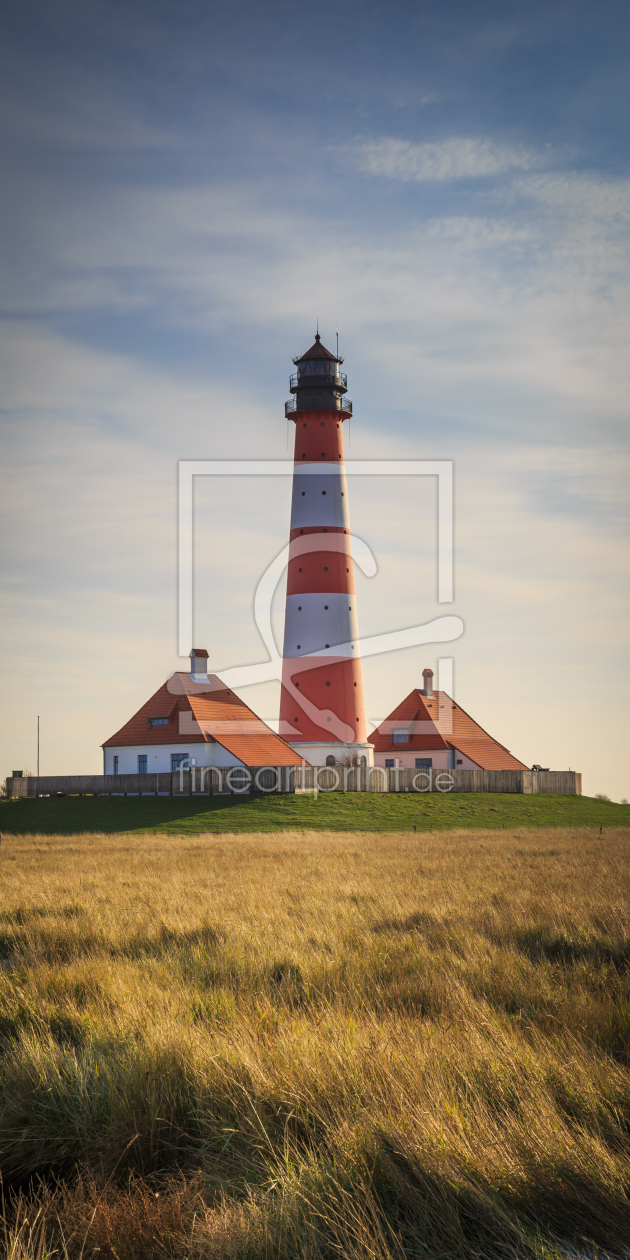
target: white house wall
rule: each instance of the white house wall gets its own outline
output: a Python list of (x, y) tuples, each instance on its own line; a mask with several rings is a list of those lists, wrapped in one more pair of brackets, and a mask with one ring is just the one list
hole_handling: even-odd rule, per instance
[(188, 744), (183, 741), (173, 744), (120, 747), (105, 747), (104, 752), (104, 774), (114, 774), (113, 758), (117, 755), (119, 759), (118, 774), (138, 774), (138, 755), (147, 756), (147, 773), (171, 773), (171, 754), (185, 754), (197, 766), (241, 766), (245, 764), (217, 742)]
[(403, 746), (398, 745), (387, 751), (374, 751), (374, 764), (378, 766), (385, 766), (386, 761), (392, 761), (402, 769), (415, 769), (416, 758), (431, 758), (433, 769), (479, 769), (478, 764), (456, 750), (424, 750), (420, 752), (405, 750)]
[(475, 762), (458, 750), (454, 750), (453, 755), (454, 759), (452, 763), (453, 768), (466, 769), (480, 769), (479, 763)]
[(330, 742), (293, 742), (289, 741), (290, 745), (309, 765), (318, 766), (324, 766), (328, 755), (334, 756), (336, 764), (340, 764), (342, 758), (349, 755), (353, 757), (365, 757), (367, 766), (376, 764), (371, 743), (354, 743)]

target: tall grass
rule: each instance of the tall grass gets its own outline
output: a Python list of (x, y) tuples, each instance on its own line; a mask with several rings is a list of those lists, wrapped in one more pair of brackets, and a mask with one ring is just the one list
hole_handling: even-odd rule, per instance
[(181, 838), (93, 836), (5, 838), (0, 861), (0, 1157), (6, 1197), (4, 1253), (13, 1257), (203, 1257), (410, 1257), (558, 1257), (630, 1254), (630, 831), (537, 831), (385, 835), (325, 833)]

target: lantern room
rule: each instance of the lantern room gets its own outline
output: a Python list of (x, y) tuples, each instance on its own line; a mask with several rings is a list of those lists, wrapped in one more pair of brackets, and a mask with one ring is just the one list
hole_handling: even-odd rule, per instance
[(298, 372), (290, 377), (290, 390), (294, 397), (285, 404), (285, 414), (289, 416), (296, 412), (321, 410), (341, 412), (343, 417), (352, 414), (352, 403), (343, 397), (347, 391), (347, 376), (339, 370), (344, 359), (334, 355), (322, 345), (320, 336), (317, 331), (313, 346), (302, 356), (293, 360)]

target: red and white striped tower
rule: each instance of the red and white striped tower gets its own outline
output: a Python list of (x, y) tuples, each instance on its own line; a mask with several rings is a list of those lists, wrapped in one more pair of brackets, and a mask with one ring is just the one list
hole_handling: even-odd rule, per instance
[(341, 761), (348, 752), (365, 758), (367, 764), (373, 764), (373, 746), (367, 743), (343, 443), (342, 424), (352, 413), (352, 403), (344, 399), (348, 378), (339, 370), (343, 361), (324, 348), (317, 333), (313, 347), (294, 361), (298, 370), (289, 383), (294, 398), (285, 405), (285, 414), (296, 422), (296, 435), (279, 732), (310, 764), (319, 765)]

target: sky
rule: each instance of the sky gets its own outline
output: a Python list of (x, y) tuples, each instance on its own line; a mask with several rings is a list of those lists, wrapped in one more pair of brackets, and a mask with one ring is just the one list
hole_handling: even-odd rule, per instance
[[(178, 465), (181, 460), (290, 460), (294, 430), (283, 417), (292, 357), (311, 345), (316, 326), (332, 350), (337, 329), (355, 413), (345, 435), (349, 459), (383, 461), (383, 476), (350, 479), (352, 529), (375, 556), (374, 575), (357, 574), (359, 625), (365, 638), (455, 614), (466, 627), (458, 641), (400, 649), (364, 660), (366, 712), (373, 723), (385, 717), (447, 651), (453, 657), (455, 699), (524, 763), (582, 770), (584, 793), (629, 797), (627, 624), (629, 75), (630, 14), (624, 2), (444, 0), (410, 3), (217, 3), (198, 0), (58, 0), (53, 4), (24, 0), (5, 9), (0, 43), (2, 500), (2, 708), (0, 778), (19, 767), (35, 771), (38, 714), (41, 774), (101, 772), (101, 746), (184, 661), (178, 654)], [(268, 659), (252, 607), (256, 585), (289, 539), (290, 477), (196, 477), (194, 645), (207, 648), (214, 673)], [(437, 603), (436, 478), (387, 476), (387, 460), (452, 460), (455, 486), (455, 596), (452, 604)], [(242, 688), (241, 696), (265, 719), (277, 719), (279, 685), (272, 681)], [(282, 644), (283, 582), (272, 604), (275, 639)]]

